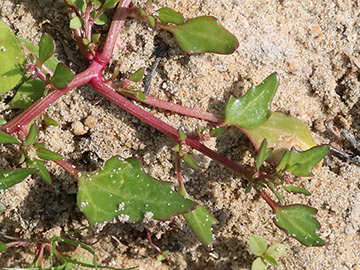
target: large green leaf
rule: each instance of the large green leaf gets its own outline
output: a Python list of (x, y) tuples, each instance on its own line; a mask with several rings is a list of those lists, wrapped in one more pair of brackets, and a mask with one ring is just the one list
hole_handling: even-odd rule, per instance
[(322, 246), (326, 242), (317, 235), (317, 231), (320, 227), (319, 223), (315, 217), (317, 210), (311, 207), (303, 205), (290, 205), (288, 206), (279, 206), (275, 208), (274, 212), (275, 216), (274, 221), (277, 226), (282, 229), (290, 236), (296, 238), (300, 242), (305, 245), (310, 246)]
[(23, 51), (21, 45), (16, 38), (9, 27), (2, 21), (0, 21), (0, 84), (0, 94), (8, 91), (15, 87), (21, 79), (24, 73), (24, 71), (19, 65), (24, 63), (25, 59), (23, 55)]
[(77, 201), (81, 211), (84, 213), (93, 225), (118, 218), (123, 221), (139, 222), (143, 220), (145, 215), (154, 219), (165, 220), (171, 219), (173, 216), (191, 211), (197, 206), (196, 202), (185, 198), (173, 190), (173, 184), (169, 182), (164, 182), (158, 181), (148, 176), (143, 172), (139, 160), (135, 158), (131, 158), (124, 160), (114, 157), (107, 161), (103, 168), (94, 173), (83, 173), (79, 179), (79, 191), (77, 197)]
[(8, 170), (4, 170), (0, 171), (0, 190), (3, 190), (23, 181), (28, 175), (36, 173), (39, 170), (35, 169), (6, 169)]
[(189, 53), (211, 52), (223, 54), (231, 54), (236, 50), (239, 44), (235, 36), (221, 26), (216, 18), (208, 16), (204, 16), (191, 19), (184, 24), (173, 26), (163, 26), (163, 28), (172, 33), (175, 37), (181, 49)]
[(285, 152), (276, 170), (285, 170), (292, 173), (295, 176), (301, 176), (308, 177), (312, 176), (312, 168), (322, 160), (324, 156), (328, 154), (330, 150), (330, 145), (324, 145), (322, 146), (315, 146), (308, 150), (304, 151), (298, 151), (293, 148), (289, 151)]
[(253, 129), (259, 127), (267, 121), (271, 114), (270, 110), (270, 106), (273, 98), (277, 90), (279, 82), (278, 74), (274, 73), (269, 76), (261, 83), (257, 86), (251, 87), (243, 97), (237, 98), (231, 97), (226, 106), (225, 113), (225, 125), (234, 125), (243, 128)]
[(306, 150), (316, 145), (312, 138), (309, 128), (299, 120), (281, 113), (273, 112), (268, 120), (264, 124), (257, 128), (254, 129), (240, 128), (250, 140), (257, 150), (260, 148), (262, 142), (266, 138), (268, 143), (267, 147), (275, 149), (268, 159), (269, 160), (276, 163), (279, 163), (285, 151), (293, 147), (294, 147), (300, 150)]

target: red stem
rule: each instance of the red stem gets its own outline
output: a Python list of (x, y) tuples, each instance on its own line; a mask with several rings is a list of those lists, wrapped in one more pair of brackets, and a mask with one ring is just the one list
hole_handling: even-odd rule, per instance
[(259, 194), (266, 202), (272, 209), (273, 211), (274, 212), (279, 206), (275, 201), (271, 199), (267, 193), (262, 190), (260, 190), (256, 189), (256, 190)]

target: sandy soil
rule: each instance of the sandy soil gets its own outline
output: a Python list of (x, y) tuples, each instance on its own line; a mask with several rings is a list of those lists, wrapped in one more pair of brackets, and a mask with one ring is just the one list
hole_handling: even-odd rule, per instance
[[(207, 54), (189, 56), (180, 51), (170, 35), (135, 21), (127, 22), (122, 36), (128, 50), (115, 52), (111, 68), (118, 67), (125, 75), (152, 64), (154, 48), (161, 42), (170, 47), (167, 57), (160, 62), (152, 83), (151, 94), (157, 97), (212, 112), (222, 112), (229, 95), (239, 96), (252, 85), (259, 83), (272, 72), (279, 72), (281, 83), (271, 109), (297, 117), (309, 126), (317, 143), (334, 143), (342, 150), (353, 151), (352, 146), (340, 133), (345, 127), (356, 136), (360, 125), (359, 109), (360, 65), (359, 24), (360, 2), (353, 0), (321, 1), (274, 0), (194, 1), (177, 1), (163, 0), (154, 2), (156, 7), (167, 6), (181, 12), (187, 18), (203, 15), (216, 16), (223, 25), (237, 37), (240, 43), (239, 49), (230, 56)], [(327, 157), (322, 168), (318, 170), (313, 178), (300, 184), (312, 192), (310, 197), (286, 195), (286, 203), (304, 203), (318, 209), (318, 219), (322, 225), (318, 234), (328, 242), (324, 247), (303, 247), (295, 240), (289, 238), (271, 223), (271, 209), (253, 192), (245, 195), (241, 177), (200, 155), (195, 154), (202, 168), (198, 173), (184, 167), (187, 190), (205, 205), (220, 222), (213, 228), (217, 239), (213, 252), (209, 252), (200, 245), (180, 218), (172, 222), (155, 223), (151, 228), (154, 242), (160, 247), (172, 251), (162, 263), (156, 261), (156, 251), (149, 246), (144, 226), (137, 224), (117, 224), (108, 226), (96, 236), (84, 232), (80, 238), (82, 242), (93, 244), (101, 263), (119, 267), (128, 267), (138, 265), (140, 269), (249, 269), (254, 258), (249, 250), (247, 241), (251, 234), (263, 235), (269, 243), (282, 242), (287, 248), (286, 254), (279, 260), (279, 269), (360, 269), (360, 192), (359, 167), (332, 156)], [(142, 157), (146, 171), (159, 180), (175, 180), (173, 144), (161, 134), (104, 99), (87, 86), (70, 93), (57, 102), (46, 112), (61, 124), (42, 130), (41, 139), (48, 147), (61, 154), (81, 169), (92, 170), (114, 155)], [(45, 241), (54, 235), (86, 226), (87, 222), (76, 206), (76, 182), (62, 170), (50, 165), (54, 183), (47, 187), (39, 178), (29, 179), (0, 195), (0, 201), (8, 207), (0, 218), (0, 230), (2, 234), (34, 241), (29, 247), (11, 249), (0, 255), (0, 267), (23, 267), (32, 260), (37, 241)], [(34, 42), (38, 42), (42, 32), (48, 32), (56, 38), (58, 56), (77, 71), (85, 67), (75, 48), (62, 1), (38, 0), (3, 0), (0, 4), (0, 16), (17, 34)], [(233, 160), (247, 163), (252, 162), (253, 149), (250, 143), (239, 131), (232, 130), (208, 144)], [(146, 107), (164, 121), (194, 133), (196, 125), (211, 126), (207, 123)], [(15, 148), (0, 146), (0, 169), (16, 165), (17, 153)], [(7, 112), (5, 102), (0, 102), (0, 111), (7, 120), (13, 113)], [(82, 135), (78, 132), (83, 128), (87, 132)], [(51, 23), (40, 26), (46, 20)]]

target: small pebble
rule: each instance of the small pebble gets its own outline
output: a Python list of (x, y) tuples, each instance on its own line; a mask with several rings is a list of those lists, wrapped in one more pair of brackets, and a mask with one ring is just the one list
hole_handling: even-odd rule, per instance
[(73, 133), (76, 135), (82, 135), (87, 133), (87, 131), (84, 127), (84, 125), (79, 121), (77, 121), (73, 123), (72, 127), (73, 129)]
[(84, 124), (88, 127), (90, 128), (94, 128), (96, 125), (96, 119), (93, 115), (89, 115), (85, 120)]

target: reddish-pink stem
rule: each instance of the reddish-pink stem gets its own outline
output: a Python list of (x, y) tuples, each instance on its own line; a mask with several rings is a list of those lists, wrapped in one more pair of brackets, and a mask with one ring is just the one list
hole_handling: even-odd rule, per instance
[(149, 230), (147, 228), (147, 237), (150, 244), (155, 250), (161, 254), (162, 252), (160, 248), (156, 245), (154, 244), (151, 238), (151, 234)]
[(264, 191), (262, 190), (256, 189), (256, 190), (259, 194), (266, 202), (272, 209), (274, 212), (276, 208), (280, 206), (275, 202), (275, 201), (271, 199), (269, 195)]

